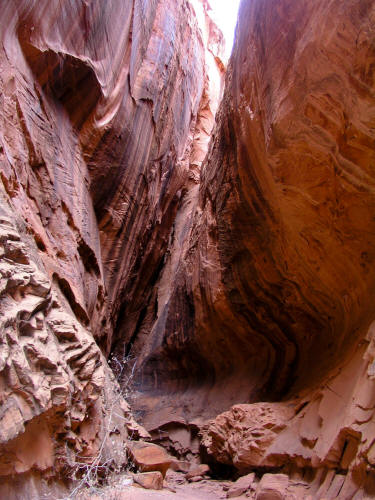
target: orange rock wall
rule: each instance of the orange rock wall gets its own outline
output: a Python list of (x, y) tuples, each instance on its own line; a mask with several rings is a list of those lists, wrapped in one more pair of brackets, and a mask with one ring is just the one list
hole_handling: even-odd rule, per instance
[(279, 397), (289, 391), (292, 385), (311, 383), (328, 370), (363, 333), (372, 318), (372, 299), (375, 277), (371, 264), (373, 258), (374, 196), (371, 166), (374, 160), (373, 137), (372, 61), (374, 57), (370, 25), (372, 4), (367, 2), (344, 4), (303, 2), (296, 7), (284, 0), (275, 10), (269, 2), (245, 2), (241, 10), (236, 43), (226, 80), (226, 90), (207, 160), (203, 168), (199, 205), (194, 214), (194, 227), (185, 245), (188, 250), (182, 271), (190, 299), (181, 299), (194, 313), (193, 334), (169, 326), (164, 333), (164, 344), (190, 341), (220, 379), (240, 370), (247, 371), (249, 397)]
[[(375, 203), (373, 174), (375, 117), (374, 90), (374, 4), (369, 0), (279, 0), (242, 0), (235, 46), (226, 76), (226, 90), (212, 131), (221, 94), (221, 35), (208, 16), (208, 1), (134, 0), (108, 2), (75, 0), (68, 2), (15, 0), (3, 6), (1, 18), (0, 84), (1, 244), (0, 458), (1, 496), (40, 495), (45, 478), (67, 477), (82, 456), (89, 461), (101, 450), (118, 464), (126, 462), (124, 451), (128, 432), (145, 432), (134, 423), (106, 361), (110, 352), (124, 366), (128, 354), (132, 355), (138, 393), (135, 403), (149, 432), (166, 437), (170, 446), (182, 456), (197, 455), (203, 446), (211, 462), (235, 467), (240, 473), (277, 468), (291, 477), (302, 478), (317, 498), (357, 498), (374, 495), (374, 351), (373, 326)], [(121, 422), (108, 417), (115, 406)], [(123, 388), (128, 375), (116, 372)]]
[[(372, 423), (374, 403), (372, 335), (369, 325), (374, 318), (373, 300), (375, 280), (374, 261), (375, 198), (374, 183), (374, 84), (374, 6), (372, 1), (291, 1), (245, 0), (241, 6), (235, 46), (226, 77), (226, 87), (207, 158), (202, 167), (201, 184), (195, 206), (188, 211), (189, 197), (184, 200), (185, 222), (181, 224), (181, 240), (170, 244), (172, 262), (176, 247), (181, 248), (179, 263), (165, 268), (158, 294), (165, 298), (165, 282), (170, 283), (168, 299), (148, 337), (139, 385), (142, 393), (138, 404), (146, 413), (145, 425), (156, 437), (158, 429), (177, 435), (176, 429), (202, 427), (202, 440), (213, 459), (245, 471), (260, 467), (285, 467), (288, 473), (309, 469), (316, 482), (312, 491), (322, 497), (334, 498), (342, 491), (342, 498), (351, 498), (363, 486), (368, 495), (373, 494), (373, 467), (369, 458), (374, 437)], [(227, 409), (206, 428), (203, 420)]]
[[(126, 464), (126, 442), (128, 431), (135, 435), (144, 432), (134, 422), (105, 359), (118, 336), (128, 342), (150, 297), (167, 245), (182, 188), (193, 174), (189, 159), (192, 150), (200, 162), (198, 139), (204, 139), (202, 110), (209, 99), (207, 92), (210, 67), (220, 94), (222, 69), (220, 61), (221, 33), (209, 22), (205, 1), (194, 7), (187, 1), (121, 0), (112, 2), (73, 0), (68, 2), (15, 0), (2, 6), (0, 36), (2, 43), (0, 53), (1, 276), (0, 427), (0, 497), (36, 497), (46, 491), (52, 494), (44, 479), (70, 478), (79, 463), (99, 458), (118, 465)], [(120, 365), (126, 365), (122, 349)], [(198, 21), (198, 6), (202, 20)]]
[(235, 48), (227, 80), (227, 87), (216, 134), (205, 170), (202, 193), (203, 210), (213, 212), (217, 225), (217, 245), (224, 293), (221, 301), (208, 300), (209, 315), (223, 315), (226, 322), (229, 317), (243, 349), (249, 349), (248, 365), (256, 365), (259, 377), (249, 376), (249, 388), (253, 379), (260, 392), (250, 394), (248, 401), (279, 401), (283, 402), (240, 405), (217, 417), (203, 433), (203, 440), (217, 459), (243, 470), (259, 467), (282, 467), (293, 477), (297, 470), (310, 471), (311, 493), (315, 498), (354, 498), (374, 494), (374, 474), (371, 449), (374, 439), (373, 417), (375, 392), (372, 372), (373, 354), (373, 327), (368, 329), (373, 318), (374, 272), (374, 138), (375, 103), (374, 98), (374, 6), (372, 2), (280, 2), (254, 1), (242, 2)]

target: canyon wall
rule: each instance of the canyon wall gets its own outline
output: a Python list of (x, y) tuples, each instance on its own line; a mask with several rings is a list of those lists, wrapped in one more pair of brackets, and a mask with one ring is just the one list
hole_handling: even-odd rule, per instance
[[(137, 380), (140, 393), (136, 404), (144, 416), (144, 425), (154, 436), (183, 455), (199, 449), (198, 432), (211, 460), (234, 467), (239, 471), (280, 469), (314, 479), (313, 495), (330, 498), (352, 498), (361, 487), (367, 495), (374, 495), (373, 459), (375, 390), (373, 379), (373, 302), (375, 281), (374, 260), (375, 209), (374, 144), (375, 103), (374, 98), (374, 5), (372, 1), (292, 1), (244, 0), (241, 5), (234, 49), (226, 77), (226, 87), (207, 158), (202, 167), (200, 187), (193, 200), (187, 193), (177, 215), (165, 266), (158, 284), (158, 312), (156, 322), (149, 327), (147, 337), (133, 343), (142, 366)], [(206, 420), (227, 409), (208, 425)]]
[[(374, 465), (375, 351), (373, 322), (375, 205), (374, 4), (369, 0), (242, 1), (233, 54), (226, 75), (226, 89), (218, 112), (224, 68), (221, 60), (222, 36), (208, 16), (209, 4), (204, 0), (90, 0), (15, 0), (4, 5), (1, 13), (0, 135), (1, 346), (0, 355), (0, 497), (17, 498), (62, 494), (71, 476), (91, 462), (108, 463), (113, 470), (127, 465), (127, 440), (150, 435), (182, 458), (209, 461), (213, 470), (246, 473), (282, 472), (302, 488), (299, 494), (322, 498), (358, 498), (375, 495)], [(135, 375), (132, 402), (145, 428), (136, 423), (124, 398)]]
[[(108, 463), (112, 469), (126, 465), (126, 440), (147, 434), (135, 422), (123, 397), (127, 387), (120, 389), (107, 363), (108, 354), (119, 337), (129, 342), (151, 298), (165, 252), (183, 187), (195, 179), (211, 131), (205, 126), (211, 102), (218, 103), (221, 90), (223, 67), (220, 58), (223, 37), (207, 16), (207, 2), (120, 0), (110, 2), (77, 0), (67, 2), (15, 0), (2, 5), (1, 23), (0, 78), (1, 119), (0, 131), (1, 193), (1, 324), (0, 497), (32, 498), (44, 493), (53, 495), (90, 461)], [(119, 377), (126, 366), (126, 352), (118, 351), (122, 356), (111, 361)]]

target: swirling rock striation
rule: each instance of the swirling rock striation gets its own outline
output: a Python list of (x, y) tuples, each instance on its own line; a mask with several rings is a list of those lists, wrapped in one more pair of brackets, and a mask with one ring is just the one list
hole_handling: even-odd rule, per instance
[[(374, 175), (374, 83), (374, 4), (370, 1), (293, 1), (244, 0), (241, 5), (234, 49), (226, 77), (226, 87), (207, 158), (202, 167), (201, 184), (194, 202), (186, 196), (177, 215), (169, 257), (158, 285), (158, 316), (141, 351), (142, 368), (138, 380), (143, 396), (138, 405), (145, 413), (145, 424), (155, 437), (164, 430), (169, 447), (182, 448), (167, 437), (168, 430), (201, 428), (203, 442), (214, 459), (245, 472), (254, 468), (291, 467), (321, 471), (314, 488), (321, 496), (351, 498), (360, 487), (373, 494), (373, 466), (367, 457), (373, 441), (372, 417), (374, 392), (372, 377), (372, 335), (368, 328), (373, 319), (375, 206)], [(201, 419), (215, 416), (223, 410), (228, 410), (206, 426)]]
[[(92, 460), (115, 467), (126, 465), (127, 436), (148, 435), (135, 423), (123, 398), (127, 388), (120, 390), (105, 360), (118, 337), (130, 344), (144, 311), (153, 298), (152, 285), (157, 280), (183, 187), (196, 177), (196, 165), (202, 161), (202, 144), (208, 143), (210, 133), (205, 126), (205, 108), (210, 99), (219, 100), (223, 68), (220, 59), (222, 36), (207, 16), (207, 2), (122, 0), (109, 2), (77, 0), (67, 2), (16, 0), (2, 5), (0, 65), (1, 263), (1, 330), (0, 495), (9, 498), (25, 495), (31, 498), (43, 493), (60, 496), (64, 485), (57, 482), (68, 478)], [(123, 370), (125, 352), (119, 348), (112, 364)], [(215, 95), (207, 96), (210, 77), (214, 80)], [(43, 481), (47, 479), (55, 480), (55, 494)], [(189, 161), (190, 154), (195, 158), (193, 167)]]
[(254, 494), (260, 498), (296, 490), (321, 498), (358, 498), (374, 495), (374, 338), (373, 327), (375, 196), (374, 3), (369, 0), (279, 0), (242, 0), (236, 41), (226, 78), (226, 91), (214, 124), (221, 93), (221, 34), (209, 18), (207, 0), (35, 1), (15, 0), (2, 6), (0, 74), (1, 250), (0, 452), (1, 495), (8, 498), (43, 493), (44, 479), (66, 479), (70, 470), (97, 457), (124, 466), (127, 434), (146, 434), (133, 420), (105, 359), (111, 352), (124, 391), (129, 375), (122, 370), (128, 354), (133, 356), (139, 396), (136, 403), (147, 429), (182, 458), (204, 453), (212, 467), (222, 464), (243, 474), (279, 470), (278, 477), (264, 475)]
[[(219, 381), (235, 372), (246, 371), (248, 397), (281, 397), (294, 383), (303, 385), (326, 372), (360, 336), (371, 320), (375, 275), (370, 266), (373, 258), (374, 194), (371, 166), (374, 159), (372, 123), (374, 110), (371, 65), (373, 58), (371, 20), (372, 6), (369, 1), (342, 5), (304, 2), (295, 8), (285, 0), (275, 10), (269, 2), (244, 2), (237, 31), (237, 40), (227, 77), (224, 101), (221, 107), (208, 158), (203, 170), (199, 204), (194, 213), (195, 221), (185, 243), (186, 250), (168, 307), (172, 310), (164, 322), (163, 339), (158, 342), (162, 350), (172, 346), (171, 356), (161, 354), (160, 359), (172, 358), (178, 351), (188, 364), (189, 349), (206, 361), (202, 368), (207, 377)], [(337, 21), (333, 22), (330, 13), (337, 10)]]

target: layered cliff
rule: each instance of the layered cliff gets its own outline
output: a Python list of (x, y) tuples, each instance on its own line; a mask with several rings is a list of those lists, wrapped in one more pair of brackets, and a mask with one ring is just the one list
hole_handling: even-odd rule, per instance
[[(132, 438), (146, 433), (134, 422), (123, 396), (127, 388), (119, 388), (106, 361), (112, 346), (119, 337), (129, 343), (139, 320), (153, 295), (152, 286), (158, 276), (182, 190), (195, 175), (196, 164), (202, 161), (201, 143), (207, 143), (210, 132), (204, 125), (210, 100), (217, 101), (221, 90), (221, 34), (208, 18), (206, 2), (168, 1), (33, 1), (19, 0), (2, 5), (0, 65), (1, 124), (0, 133), (1, 191), (1, 335), (0, 496), (7, 498), (57, 494), (44, 481), (67, 481), (91, 462), (113, 469), (127, 464), (126, 443), (130, 432)], [(120, 376), (126, 366), (127, 348), (112, 362)]]
[[(320, 496), (351, 498), (361, 486), (370, 495), (374, 494), (372, 456), (374, 399), (372, 329), (375, 275), (372, 263), (374, 256), (374, 61), (373, 1), (328, 2), (242, 1), (235, 45), (226, 78), (226, 87), (207, 159), (204, 163), (196, 206), (188, 212), (189, 197), (177, 215), (169, 259), (158, 284), (158, 317), (141, 349), (142, 370), (137, 381), (141, 392), (138, 407), (145, 412), (145, 425), (156, 436), (183, 455), (198, 447), (194, 437), (201, 428), (202, 441), (212, 459), (244, 471), (282, 468), (290, 474), (309, 473), (315, 480), (312, 492)], [(225, 410), (230, 410), (206, 425), (203, 421)], [(182, 249), (176, 264), (176, 248)], [(232, 403), (246, 403), (230, 409)]]
[[(333, 2), (326, 6), (304, 3), (296, 7), (284, 1), (275, 11), (267, 2), (253, 2), (251, 6), (243, 5), (236, 45), (227, 77), (227, 88), (210, 151), (203, 173), (199, 204), (190, 238), (186, 238), (187, 258), (182, 262), (186, 293), (180, 305), (195, 312), (195, 323), (189, 332), (189, 324), (164, 329), (164, 344), (194, 343), (204, 359), (207, 378), (229, 376), (234, 371), (247, 370), (247, 397), (281, 397), (295, 384), (303, 385), (327, 371), (369, 324), (372, 314), (372, 297), (375, 276), (371, 269), (374, 198), (371, 167), (374, 160), (372, 129), (373, 107), (370, 68), (373, 55), (369, 13), (371, 4), (359, 3), (338, 7)], [(329, 14), (337, 7), (340, 16), (334, 24)], [(184, 344), (181, 355), (188, 361), (188, 350)], [(173, 300), (178, 301), (177, 285), (176, 290)]]

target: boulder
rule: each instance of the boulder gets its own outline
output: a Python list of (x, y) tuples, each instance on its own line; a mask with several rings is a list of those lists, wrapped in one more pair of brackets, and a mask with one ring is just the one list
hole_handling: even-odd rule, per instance
[(250, 474), (240, 477), (228, 490), (227, 494), (227, 498), (233, 498), (238, 497), (245, 493), (250, 489), (253, 484), (255, 480), (255, 473), (250, 473)]
[(134, 482), (146, 489), (160, 490), (163, 489), (163, 476), (161, 472), (157, 471), (153, 471), (151, 472), (145, 472), (136, 474), (133, 476)]
[(206, 448), (209, 454), (222, 463), (233, 465), (240, 471), (245, 473), (255, 467), (277, 466), (284, 465), (281, 459), (275, 456), (267, 457), (268, 450), (278, 435), (287, 425), (289, 421), (295, 414), (293, 405), (286, 403), (256, 403), (254, 404), (242, 404), (233, 406), (230, 410), (219, 415), (202, 431), (202, 443)]
[(287, 475), (283, 474), (265, 474), (262, 478), (260, 482), (256, 491), (256, 500), (284, 500), (286, 497), (286, 489), (287, 489), (289, 480)]
[(142, 472), (160, 471), (164, 478), (173, 460), (173, 458), (161, 447), (154, 444), (142, 442), (135, 442), (130, 444), (129, 451), (130, 458), (138, 469)]

